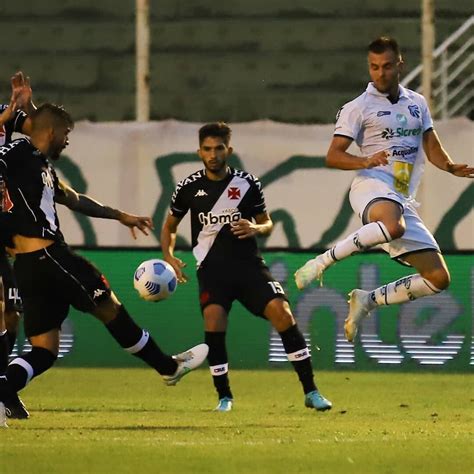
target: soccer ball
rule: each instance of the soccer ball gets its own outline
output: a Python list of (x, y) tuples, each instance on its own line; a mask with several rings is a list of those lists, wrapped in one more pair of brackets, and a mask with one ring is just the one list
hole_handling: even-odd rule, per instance
[(174, 293), (177, 285), (177, 279), (176, 274), (172, 266), (163, 260), (157, 259), (152, 259), (143, 262), (139, 265), (134, 274), (134, 287), (138, 292), (140, 297), (148, 301), (159, 301), (165, 299)]

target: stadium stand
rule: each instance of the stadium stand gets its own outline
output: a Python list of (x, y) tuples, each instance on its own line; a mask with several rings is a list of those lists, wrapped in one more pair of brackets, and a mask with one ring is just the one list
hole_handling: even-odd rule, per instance
[[(152, 119), (174, 118), (189, 121), (228, 120), (234, 122), (268, 118), (286, 122), (332, 122), (339, 106), (363, 89), (367, 80), (364, 48), (373, 37), (382, 34), (395, 35), (403, 46), (408, 70), (420, 62), (420, 2), (405, 0), (390, 3), (373, 0), (336, 0), (332, 2), (301, 0), (286, 1), (240, 0), (231, 2), (163, 0), (151, 3), (151, 65)], [(135, 63), (134, 56), (134, 2), (127, 0), (49, 0), (45, 2), (20, 0), (1, 3), (2, 32), (7, 41), (2, 42), (2, 76), (6, 80), (18, 68), (32, 75), (37, 101), (49, 100), (64, 103), (77, 119), (104, 120), (132, 120), (134, 116)], [(436, 0), (436, 31), (438, 43), (456, 29), (473, 12), (470, 0)]]

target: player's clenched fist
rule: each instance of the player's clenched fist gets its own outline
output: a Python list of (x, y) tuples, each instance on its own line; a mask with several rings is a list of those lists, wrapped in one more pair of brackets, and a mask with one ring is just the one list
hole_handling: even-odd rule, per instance
[(366, 168), (374, 168), (374, 167), (387, 165), (389, 163), (388, 158), (390, 156), (390, 152), (386, 150), (385, 150), (378, 152), (373, 155), (366, 158)]

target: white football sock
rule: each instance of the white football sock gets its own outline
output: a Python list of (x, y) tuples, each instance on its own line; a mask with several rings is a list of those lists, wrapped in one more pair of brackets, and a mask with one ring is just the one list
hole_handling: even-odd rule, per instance
[(368, 303), (371, 310), (377, 306), (379, 306), (404, 303), (421, 297), (433, 295), (442, 292), (419, 274), (415, 274), (400, 279), (396, 281), (389, 283), (374, 290), (369, 293)]
[(327, 267), (338, 261), (354, 254), (370, 248), (378, 244), (390, 242), (392, 239), (385, 225), (381, 221), (376, 221), (365, 225), (355, 232), (339, 242), (333, 247), (320, 256), (323, 264)]

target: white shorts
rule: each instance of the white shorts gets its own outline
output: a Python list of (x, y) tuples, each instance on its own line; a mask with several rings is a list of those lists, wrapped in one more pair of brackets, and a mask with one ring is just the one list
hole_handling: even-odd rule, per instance
[(398, 203), (402, 209), (406, 225), (406, 230), (403, 236), (380, 246), (393, 258), (403, 260), (402, 255), (424, 250), (432, 250), (440, 252), (439, 246), (431, 233), (426, 227), (415, 209), (414, 202), (406, 199), (395, 191), (387, 184), (377, 179), (362, 177), (356, 177), (352, 184), (349, 196), (350, 202), (354, 211), (361, 219), (364, 224), (368, 223), (366, 216), (369, 205), (376, 200), (384, 199), (391, 200)]

